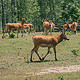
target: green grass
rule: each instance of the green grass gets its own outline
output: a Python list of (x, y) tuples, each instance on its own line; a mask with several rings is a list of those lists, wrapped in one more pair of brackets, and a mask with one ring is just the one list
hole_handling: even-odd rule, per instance
[[(35, 53), (33, 55), (33, 60), (34, 62), (27, 61), (30, 59), (30, 54), (33, 47), (32, 34), (26, 35), (25, 33), (23, 38), (22, 39), (21, 34), (19, 34), (19, 38), (16, 38), (16, 35), (15, 38), (6, 38), (2, 39), (2, 34), (0, 34), (0, 80), (60, 80), (58, 77), (63, 77), (64, 79), (65, 80), (76, 80), (74, 79), (79, 80), (80, 78), (80, 72), (68, 73), (53, 73), (40, 76), (34, 76), (24, 74), (26, 73), (35, 72), (33, 73), (44, 71), (44, 69), (47, 69), (53, 67), (67, 66), (72, 65), (79, 65), (80, 63), (80, 33), (69, 35), (66, 36), (70, 39), (69, 41), (65, 41), (65, 40), (61, 42), (61, 43), (57, 45), (56, 49), (57, 51), (57, 55), (58, 61), (55, 61), (53, 48), (51, 48), (52, 54), (50, 54), (46, 57), (44, 61), (40, 61)], [(40, 47), (38, 51), (41, 57), (43, 57), (47, 52), (47, 48), (42, 48)], [(71, 51), (74, 49), (79, 50), (78, 53), (79, 56), (76, 57), (77, 61), (76, 62), (75, 57), (73, 53)], [(61, 33), (57, 32), (52, 33), (56, 36), (57, 36)], [(37, 35), (42, 35), (41, 31), (40, 33), (34, 33)], [(27, 76), (27, 79), (26, 78)]]

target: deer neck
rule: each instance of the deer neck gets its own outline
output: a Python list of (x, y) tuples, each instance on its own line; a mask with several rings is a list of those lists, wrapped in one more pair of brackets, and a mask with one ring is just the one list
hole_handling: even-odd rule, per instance
[(24, 21), (21, 21), (21, 25), (25, 24), (24, 23)]
[(62, 35), (60, 35), (57, 37), (58, 43), (57, 44), (61, 42), (62, 40), (63, 42), (63, 38)]

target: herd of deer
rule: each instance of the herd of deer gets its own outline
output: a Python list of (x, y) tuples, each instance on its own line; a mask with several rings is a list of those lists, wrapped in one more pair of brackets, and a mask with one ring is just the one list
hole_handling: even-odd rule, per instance
[[(70, 31), (71, 30), (72, 32), (73, 30), (76, 35), (76, 31), (78, 24), (77, 22), (72, 22), (74, 23), (70, 24), (67, 22), (67, 24), (64, 24), (62, 33), (58, 36), (57, 37), (53, 36), (45, 36), (47, 35), (43, 36), (32, 36), (34, 44), (34, 47), (31, 51), (31, 55), (30, 60), (32, 63), (32, 54), (35, 52), (36, 53), (40, 60), (44, 60), (47, 55), (49, 54), (51, 46), (53, 48), (55, 55), (55, 60), (57, 60), (56, 53), (56, 48), (57, 44), (59, 44), (63, 39), (68, 40), (69, 40), (65, 34), (65, 31), (66, 29)], [(10, 34), (11, 30), (16, 28), (17, 30), (17, 39), (18, 37), (18, 31), (21, 30), (23, 33), (22, 29), (23, 30), (24, 29), (32, 30), (30, 29), (34, 26), (31, 24), (23, 24), (28, 22), (25, 20), (27, 19), (23, 18), (22, 19), (21, 23), (8, 23), (3, 26), (3, 27), (7, 26), (8, 32), (10, 37)], [(54, 24), (51, 19), (49, 22), (44, 20), (45, 21), (41, 20), (43, 23), (44, 32), (47, 32), (49, 29), (51, 33), (53, 29), (54, 32), (54, 30), (55, 24)], [(38, 51), (39, 47), (48, 47), (48, 51), (46, 55), (42, 58), (39, 56)], [(22, 37), (23, 35), (23, 34), (22, 32)]]

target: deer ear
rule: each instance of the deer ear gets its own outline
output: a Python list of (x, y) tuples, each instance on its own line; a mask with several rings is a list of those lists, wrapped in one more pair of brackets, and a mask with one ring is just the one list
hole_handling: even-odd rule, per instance
[(25, 20), (25, 18), (22, 18), (22, 20)]

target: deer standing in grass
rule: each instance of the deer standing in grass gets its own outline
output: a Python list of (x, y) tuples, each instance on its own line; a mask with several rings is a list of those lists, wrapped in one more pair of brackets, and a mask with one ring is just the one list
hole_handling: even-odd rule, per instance
[(48, 29), (49, 30), (51, 34), (51, 23), (44, 20), (41, 20), (43, 23), (44, 32), (47, 33)]
[(72, 24), (68, 24), (70, 23), (68, 21), (65, 25), (64, 23), (63, 29), (65, 30), (68, 29), (66, 30), (71, 31)]
[(77, 22), (73, 22), (72, 24), (72, 28), (75, 34), (76, 34), (78, 23)]
[(18, 33), (20, 29), (22, 33), (22, 37), (23, 35), (23, 24), (28, 22), (26, 20), (25, 18), (22, 18), (22, 21), (19, 23), (6, 23), (3, 27), (7, 26), (7, 28), (9, 36), (10, 38), (10, 33), (12, 29), (17, 29), (17, 39), (18, 37)]
[[(34, 47), (31, 51), (31, 56), (30, 61), (32, 61), (32, 55), (35, 51), (40, 60), (44, 60), (47, 55), (49, 54), (51, 46), (53, 48), (55, 55), (55, 59), (57, 62), (56, 52), (56, 48), (57, 44), (59, 44), (63, 39), (68, 40), (69, 40), (65, 34), (65, 32), (62, 32), (59, 36), (55, 37), (56, 36), (33, 36), (32, 39), (33, 37)], [(41, 59), (41, 58), (38, 53), (38, 48), (40, 47), (48, 47), (48, 51), (46, 55)]]
[(28, 34), (29, 33), (32, 31), (33, 25), (31, 24), (25, 24), (23, 25), (24, 29), (28, 30)]
[(49, 20), (49, 23), (51, 23), (51, 33), (53, 29), (54, 32), (54, 30), (55, 24), (51, 21), (53, 20)]
[(74, 22), (71, 24), (70, 25), (68, 21), (67, 24), (64, 24), (63, 29), (66, 30), (67, 29), (69, 31), (74, 31), (75, 35), (76, 33), (76, 32), (78, 24), (77, 22)]

